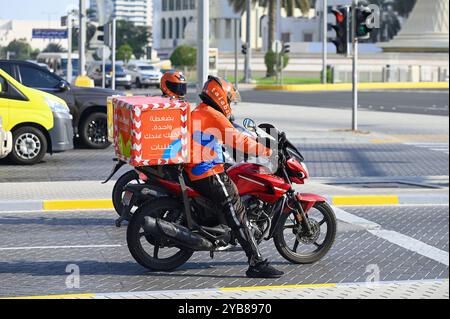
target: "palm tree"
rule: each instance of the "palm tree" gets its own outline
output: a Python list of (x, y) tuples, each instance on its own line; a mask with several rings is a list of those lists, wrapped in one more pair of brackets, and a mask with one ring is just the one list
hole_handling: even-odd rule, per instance
[[(268, 7), (268, 45), (269, 51), (275, 39), (276, 27), (275, 28), (277, 15), (276, 8), (276, 0), (251, 0), (253, 5), (258, 4), (263, 7)], [(294, 16), (294, 9), (299, 8), (303, 14), (307, 14), (310, 10), (313, 5), (315, 4), (316, 0), (281, 0), (281, 5), (286, 11), (288, 17)], [(246, 5), (246, 0), (228, 0), (231, 6), (232, 5), (235, 12), (244, 12)]]

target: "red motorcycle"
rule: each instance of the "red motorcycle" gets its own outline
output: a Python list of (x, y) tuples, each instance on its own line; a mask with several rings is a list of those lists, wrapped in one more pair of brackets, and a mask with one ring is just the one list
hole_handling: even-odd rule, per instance
[[(246, 128), (256, 134), (263, 129), (274, 131), (278, 144), (278, 168), (274, 174), (265, 166), (249, 163), (237, 164), (228, 169), (227, 173), (237, 186), (246, 209), (248, 221), (259, 245), (264, 240), (273, 239), (276, 248), (283, 257), (292, 263), (301, 264), (313, 263), (324, 257), (334, 243), (337, 225), (335, 214), (324, 198), (318, 195), (297, 193), (292, 184), (303, 184), (309, 176), (303, 157), (294, 145), (286, 138), (286, 134), (277, 130), (272, 125), (264, 124), (257, 128), (252, 120), (248, 119), (243, 123)], [(137, 168), (141, 177), (146, 180), (144, 185), (131, 184), (125, 187), (124, 206), (136, 205), (136, 197), (141, 204), (130, 220), (127, 231), (127, 241), (129, 250), (137, 262), (148, 269), (162, 271), (172, 270), (186, 263), (195, 251), (208, 251), (213, 259), (215, 252), (232, 249), (238, 244), (222, 216), (215, 212), (221, 209), (186, 185), (182, 167), (175, 166), (171, 167), (145, 167)], [(147, 195), (153, 198), (145, 201)]]

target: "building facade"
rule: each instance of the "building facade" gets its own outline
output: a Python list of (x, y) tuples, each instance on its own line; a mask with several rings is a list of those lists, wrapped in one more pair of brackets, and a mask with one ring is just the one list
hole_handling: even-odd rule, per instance
[(90, 9), (92, 10), (91, 19), (96, 22), (105, 23), (105, 16), (112, 16), (120, 20), (126, 20), (132, 22), (138, 26), (146, 26), (151, 27), (153, 18), (153, 0), (90, 0)]
[(45, 21), (23, 20), (0, 20), (0, 46), (4, 47), (14, 40), (24, 40), (31, 45), (32, 48), (42, 50), (46, 48), (49, 43), (56, 43), (61, 45), (65, 49), (69, 48), (67, 39), (32, 39), (32, 29), (63, 29), (61, 26), (61, 21)]

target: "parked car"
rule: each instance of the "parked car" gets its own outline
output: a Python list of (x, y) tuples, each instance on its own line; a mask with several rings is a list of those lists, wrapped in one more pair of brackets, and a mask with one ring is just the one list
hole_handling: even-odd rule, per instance
[(95, 88), (89, 88), (72, 86), (63, 79), (55, 74), (33, 63), (22, 61), (0, 60), (0, 69), (2, 69), (16, 80), (24, 85), (50, 93), (63, 99), (67, 104), (73, 117), (73, 129), (76, 137), (88, 148), (101, 149), (108, 147), (110, 144), (107, 138), (107, 97), (114, 95), (124, 95), (120, 92), (107, 89)]
[[(0, 159), (4, 158), (5, 157), (11, 152), (12, 148), (12, 135), (10, 131), (6, 132), (3, 128), (2, 122), (2, 118), (0, 115)], [(0, 87), (0, 93), (2, 89)]]
[[(116, 64), (116, 68), (115, 81), (116, 87), (123, 87), (127, 90), (132, 89), (132, 79), (130, 74), (128, 74), (120, 64)], [(102, 86), (102, 78), (103, 74), (102, 69), (102, 63), (93, 63), (88, 69), (87, 73), (89, 77), (93, 79), (96, 86)], [(112, 64), (106, 64), (105, 69), (106, 77), (105, 81), (106, 87), (110, 88), (112, 85)]]
[(62, 152), (73, 148), (73, 137), (72, 116), (66, 103), (60, 98), (51, 94), (24, 86), (2, 70), (0, 68), (0, 116), (2, 117), (3, 129), (12, 133), (12, 150), (8, 156), (13, 163), (23, 165), (35, 164), (41, 161), (46, 153), (53, 153)]
[(151, 86), (159, 87), (162, 75), (161, 70), (151, 65), (145, 63), (139, 62), (129, 63), (127, 66), (127, 72), (131, 75), (131, 79), (132, 83), (134, 83), (137, 88), (143, 88), (141, 87), (147, 88)]

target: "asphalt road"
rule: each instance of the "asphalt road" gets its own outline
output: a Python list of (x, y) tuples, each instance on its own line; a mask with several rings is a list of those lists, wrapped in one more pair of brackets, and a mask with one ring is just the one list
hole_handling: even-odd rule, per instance
[[(334, 246), (323, 259), (313, 265), (295, 265), (288, 262), (279, 255), (271, 241), (262, 243), (262, 254), (287, 275), (277, 280), (250, 279), (245, 277), (247, 263), (243, 251), (217, 253), (212, 261), (207, 253), (196, 253), (184, 266), (170, 273), (152, 272), (138, 265), (128, 251), (126, 240), (126, 227), (118, 229), (114, 227), (115, 213), (109, 211), (89, 212), (70, 212), (2, 213), (0, 220), (0, 296), (17, 296), (147, 291), (214, 288), (221, 287), (281, 285), (298, 284), (348, 283), (372, 281), (392, 281), (448, 279), (448, 248), (449, 224), (448, 205), (438, 206), (404, 207), (351, 207), (343, 215), (364, 218), (368, 226), (347, 221), (340, 221)], [(79, 274), (79, 287), (73, 285), (73, 273)], [(338, 218), (342, 218), (342, 211), (337, 211)], [(380, 226), (371, 229), (373, 222)]]
[[(434, 115), (449, 116), (449, 90), (430, 90), (410, 91), (406, 90), (394, 91), (389, 91), (363, 91), (359, 92), (359, 104), (362, 109), (376, 111), (402, 113)], [(310, 106), (328, 108), (351, 109), (352, 105), (352, 92), (335, 92), (331, 91), (315, 92), (291, 92), (269, 91), (241, 90), (242, 102), (262, 103), (269, 104), (303, 106)], [(152, 89), (147, 91), (141, 90), (133, 90), (137, 94), (148, 93), (155, 94), (160, 92), (157, 90)], [(191, 101), (197, 100), (197, 94), (193, 93), (189, 93), (188, 98)]]
[[(313, 178), (322, 177), (347, 178), (360, 177), (404, 177), (449, 176), (449, 168), (448, 145), (434, 144), (427, 144), (423, 146), (392, 143), (381, 144), (345, 143), (305, 143), (298, 146), (305, 157), (308, 167)], [(78, 149), (46, 157), (43, 162), (32, 166), (17, 166), (8, 164), (6, 160), (0, 160), (0, 182), (30, 182), (53, 181), (103, 181), (110, 172), (113, 165), (114, 153), (112, 147), (106, 150), (92, 150)], [(128, 166), (122, 169), (116, 176), (117, 179), (125, 170), (130, 170)]]

